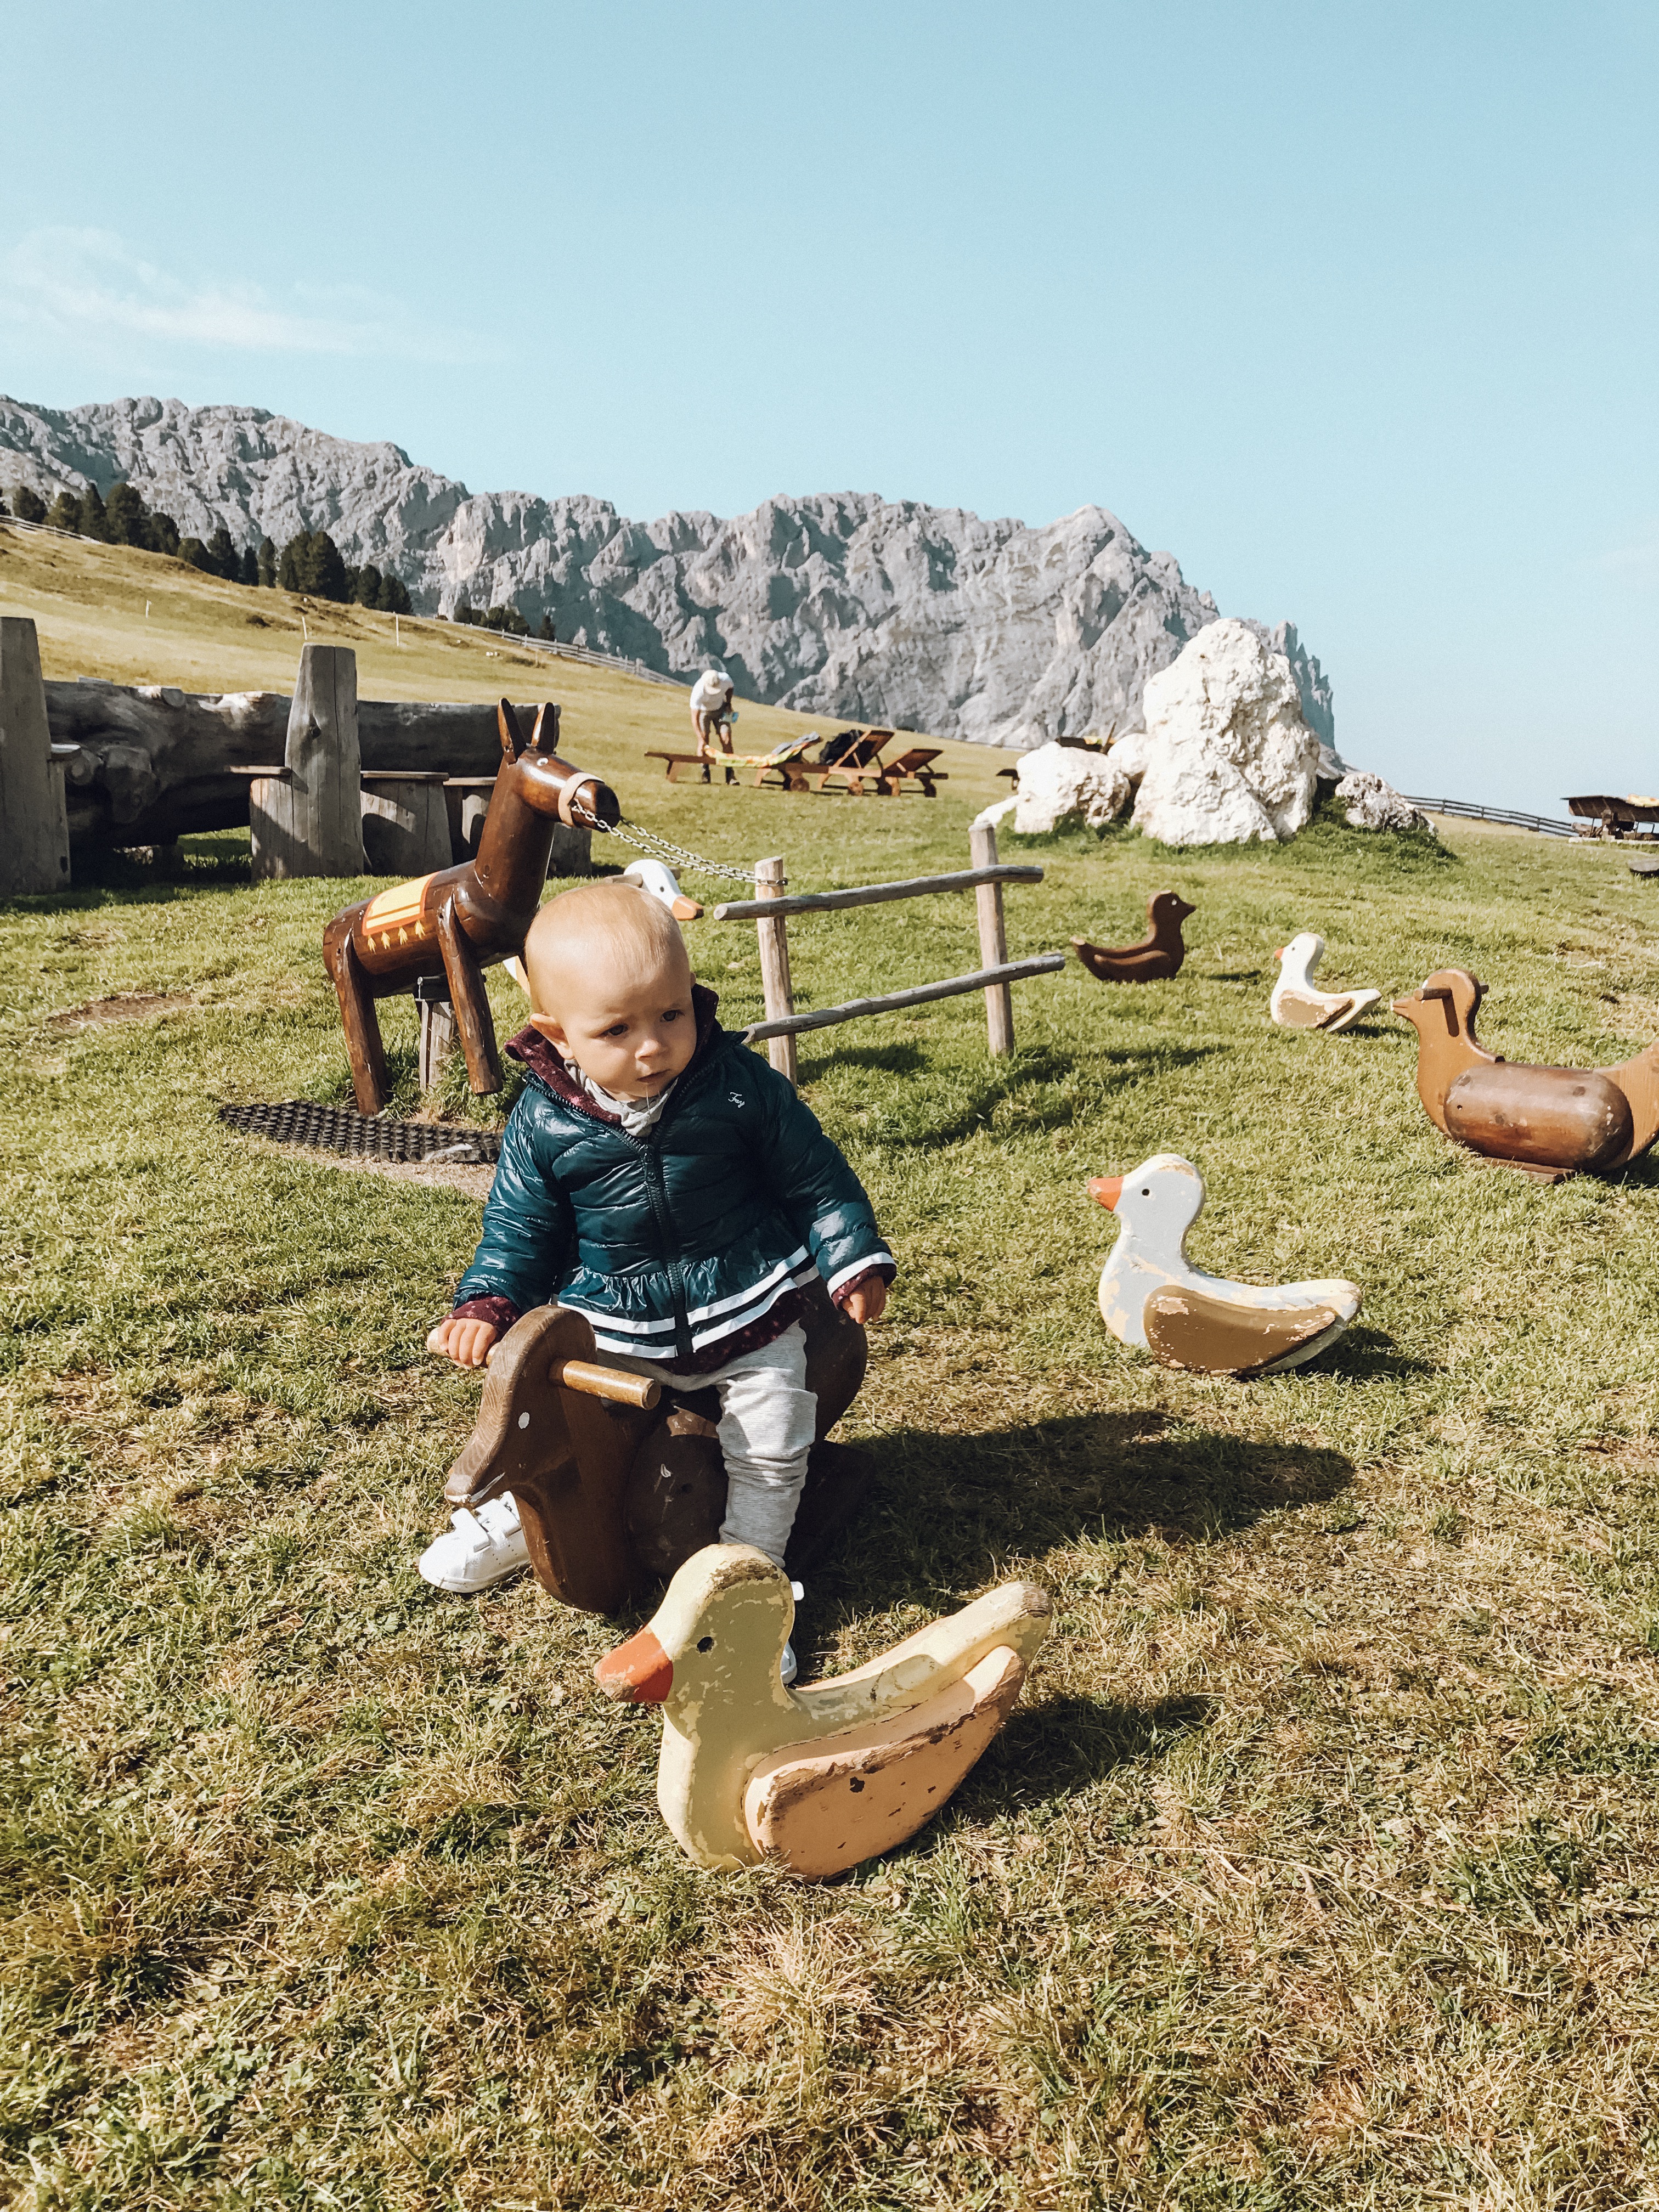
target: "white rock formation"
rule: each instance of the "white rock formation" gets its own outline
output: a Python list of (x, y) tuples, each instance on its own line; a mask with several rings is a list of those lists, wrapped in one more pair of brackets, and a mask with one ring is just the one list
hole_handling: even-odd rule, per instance
[[(58, 411), (0, 398), (0, 492), (24, 482), (45, 496), (127, 479), (188, 533), (208, 537), (222, 523), (237, 544), (326, 528), (349, 561), (393, 569), (422, 613), (514, 603), (533, 629), (550, 614), (559, 637), (689, 678), (710, 663), (725, 667), (744, 696), (808, 712), (1018, 747), (1139, 724), (1145, 683), (1218, 616), (1213, 599), (1187, 584), (1173, 556), (1146, 550), (1108, 511), (1091, 506), (1042, 528), (859, 493), (775, 499), (733, 520), (699, 512), (630, 523), (598, 498), (470, 494), (465, 485), (416, 465), (395, 445), (345, 442), (258, 409), (136, 398)], [(1330, 687), (1288, 624), (1259, 631), (1293, 667), (1308, 720), (1328, 739), (1333, 735)]]
[(1335, 799), (1346, 807), (1346, 819), (1351, 826), (1367, 830), (1426, 830), (1431, 835), (1436, 834), (1429, 817), (1415, 807), (1382, 777), (1367, 771), (1348, 771), (1336, 787)]
[(1004, 819), (1012, 812), (1011, 829), (1022, 835), (1046, 834), (1070, 823), (1081, 822), (1094, 829), (1103, 828), (1121, 814), (1132, 795), (1128, 779), (1112, 762), (1109, 755), (1051, 742), (1024, 752), (1019, 759), (1014, 799), (988, 811), (983, 819)]
[(1145, 834), (1174, 846), (1286, 840), (1305, 826), (1314, 810), (1320, 754), (1319, 739), (1304, 720), (1291, 665), (1242, 621), (1221, 620), (1200, 632), (1170, 668), (1150, 678), (1145, 688), (1146, 737), (1129, 753), (1144, 769), (1138, 783), (1133, 821)]

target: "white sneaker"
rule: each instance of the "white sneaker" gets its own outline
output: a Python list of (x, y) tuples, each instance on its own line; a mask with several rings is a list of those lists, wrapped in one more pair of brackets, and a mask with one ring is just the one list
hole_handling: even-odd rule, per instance
[(510, 1493), (506, 1494), (487, 1503), (476, 1514), (465, 1507), (453, 1512), (451, 1530), (435, 1539), (418, 1559), (418, 1571), (430, 1584), (453, 1594), (472, 1595), (495, 1584), (530, 1564), (517, 1506)]

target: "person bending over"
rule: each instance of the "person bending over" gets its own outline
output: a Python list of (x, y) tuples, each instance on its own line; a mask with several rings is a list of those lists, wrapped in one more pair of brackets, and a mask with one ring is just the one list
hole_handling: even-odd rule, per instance
[[(716, 744), (728, 758), (732, 755), (732, 727), (738, 714), (733, 703), (734, 688), (728, 678), (720, 672), (710, 669), (699, 677), (690, 693), (690, 708), (698, 758), (704, 763), (703, 781), (708, 781), (708, 764), (714, 759)], [(727, 783), (734, 781), (733, 770), (728, 766), (725, 772)]]
[[(694, 982), (680, 929), (665, 906), (629, 883), (574, 888), (542, 907), (528, 934), (524, 958), (535, 1013), (507, 1049), (526, 1066), (530, 1079), (507, 1123), (477, 1254), (428, 1347), (466, 1367), (483, 1364), (493, 1343), (526, 1311), (554, 1299), (587, 1316), (599, 1351), (613, 1363), (684, 1388), (716, 1388), (728, 1493), (721, 1541), (754, 1545), (781, 1566), (816, 1430), (816, 1396), (806, 1388), (802, 1286), (817, 1270), (834, 1302), (860, 1324), (879, 1320), (896, 1267), (860, 1182), (789, 1081), (718, 1024), (715, 994)], [(427, 1579), (457, 1591), (483, 1589), (525, 1563), (527, 1554), (511, 1498), (460, 1514), (420, 1562)]]

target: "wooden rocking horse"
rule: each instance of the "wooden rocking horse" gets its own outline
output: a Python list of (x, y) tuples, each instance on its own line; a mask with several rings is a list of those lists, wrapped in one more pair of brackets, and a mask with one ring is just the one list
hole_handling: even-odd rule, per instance
[(374, 1000), (412, 991), (422, 978), (445, 977), (471, 1087), (480, 1096), (501, 1089), (502, 1076), (483, 968), (520, 955), (547, 878), (556, 822), (574, 827), (584, 816), (610, 826), (620, 817), (619, 803), (609, 786), (556, 757), (558, 708), (550, 703), (540, 708), (527, 745), (512, 706), (502, 699), (497, 710), (503, 756), (474, 860), (402, 884), (337, 913), (325, 931), (323, 957), (337, 993), (358, 1109), (367, 1116), (379, 1113), (391, 1094)]
[[(536, 1578), (566, 1604), (610, 1613), (717, 1540), (727, 1493), (725, 1468), (714, 1429), (719, 1404), (714, 1389), (665, 1393), (659, 1382), (602, 1364), (585, 1316), (554, 1304), (526, 1313), (492, 1349), (476, 1426), (445, 1483), (446, 1503), (473, 1509), (509, 1491), (516, 1503)], [(817, 1436), (787, 1554), (792, 1574), (810, 1569), (859, 1503), (874, 1470), (864, 1451), (824, 1440), (856, 1395), (868, 1361), (865, 1329), (836, 1310), (821, 1285), (806, 1289), (806, 1382), (817, 1396)]]

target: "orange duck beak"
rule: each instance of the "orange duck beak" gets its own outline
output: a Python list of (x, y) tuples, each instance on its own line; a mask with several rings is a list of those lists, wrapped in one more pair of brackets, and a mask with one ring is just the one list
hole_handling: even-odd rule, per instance
[(673, 1665), (653, 1632), (647, 1626), (602, 1657), (595, 1666), (595, 1680), (599, 1689), (615, 1701), (659, 1705), (665, 1700), (673, 1685)]
[(1091, 1177), (1086, 1186), (1089, 1196), (1097, 1203), (1109, 1211), (1115, 1211), (1123, 1187), (1123, 1177)]
[(672, 902), (671, 911), (675, 918), (681, 922), (701, 918), (704, 910), (701, 904), (681, 895)]

